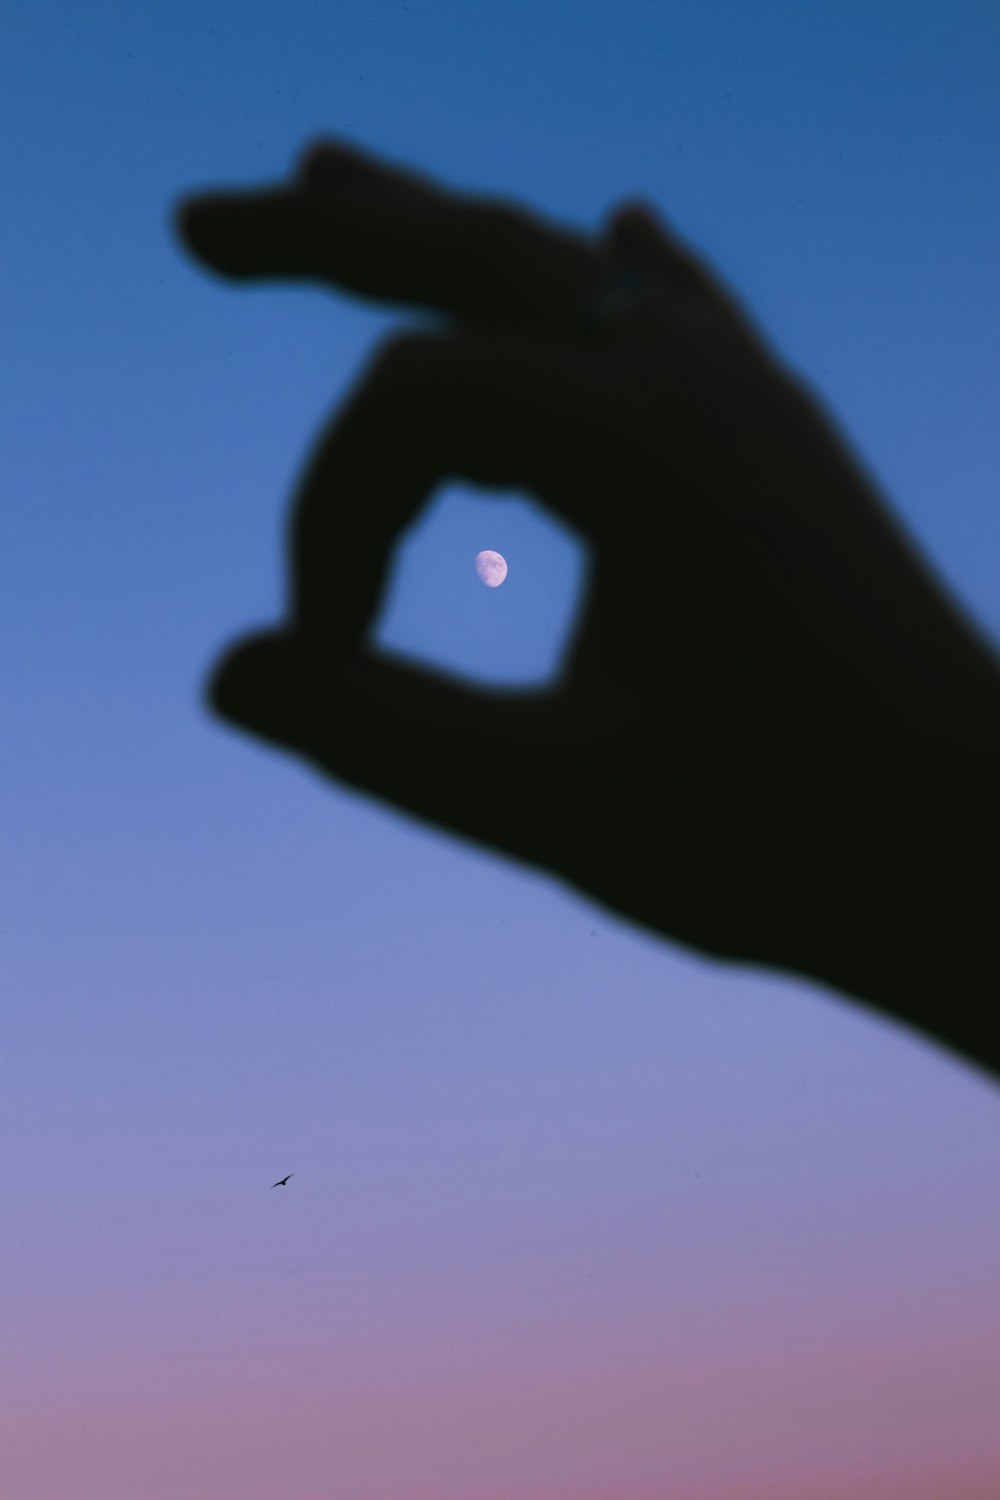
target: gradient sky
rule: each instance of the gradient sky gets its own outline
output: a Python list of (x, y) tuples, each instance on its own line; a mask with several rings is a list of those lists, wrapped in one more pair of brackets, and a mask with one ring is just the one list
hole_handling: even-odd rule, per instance
[[(4, 186), (0, 680), (3, 685), (0, 995), (0, 1497), (18, 1500), (997, 1500), (1000, 1473), (1000, 1092), (973, 1069), (816, 986), (710, 962), (636, 931), (553, 883), (342, 792), (208, 718), (200, 687), (219, 647), (282, 608), (284, 511), (306, 446), (400, 316), (306, 288), (231, 288), (184, 259), (170, 231), (171, 204), (189, 188), (280, 177), (312, 135), (330, 132), (459, 187), (508, 195), (587, 229), (622, 195), (646, 195), (740, 293), (784, 355), (808, 376), (971, 618), (1000, 645), (998, 350), (1000, 9), (993, 1), (565, 0), (120, 0), (7, 0), (0, 11), (0, 146)], [(529, 502), (446, 489), (401, 551), (380, 638), (414, 654), (496, 682), (543, 678), (559, 659), (585, 564), (577, 545)], [(488, 546), (510, 561), (504, 588), (484, 590), (471, 563)]]

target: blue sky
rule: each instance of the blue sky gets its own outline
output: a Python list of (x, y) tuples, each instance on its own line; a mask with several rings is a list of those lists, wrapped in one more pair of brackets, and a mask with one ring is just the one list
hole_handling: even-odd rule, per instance
[[(316, 133), (340, 136), (459, 188), (508, 196), (588, 230), (623, 196), (644, 195), (705, 256), (832, 410), (892, 505), (993, 647), (999, 647), (997, 88), (1000, 11), (990, 3), (574, 3), (563, 0), (122, 4), (14, 3), (0, 17), (0, 151), (8, 205), (2, 259), (4, 505), (0, 525), (0, 680), (4, 681), (0, 1111), (5, 1188), (0, 1486), (19, 1500), (279, 1500), (552, 1500), (824, 1496), (987, 1497), (996, 1472), (1000, 1122), (995, 1088), (954, 1060), (811, 985), (704, 961), (628, 927), (548, 881), (346, 794), (209, 719), (200, 691), (219, 648), (282, 610), (285, 509), (306, 447), (402, 315), (303, 287), (232, 288), (186, 261), (170, 228), (174, 203), (189, 189), (279, 178)], [(523, 495), (485, 497), (456, 484), (403, 543), (379, 639), (487, 681), (538, 680), (559, 660), (586, 567), (578, 545)], [(471, 570), (480, 547), (503, 551), (511, 577), (487, 592)]]

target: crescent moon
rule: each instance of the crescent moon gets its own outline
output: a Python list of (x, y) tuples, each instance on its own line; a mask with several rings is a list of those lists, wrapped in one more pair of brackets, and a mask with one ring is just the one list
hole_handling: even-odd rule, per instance
[(501, 554), (492, 550), (483, 550), (478, 553), (475, 560), (475, 569), (480, 579), (487, 587), (494, 588), (499, 587), (504, 581), (508, 572), (508, 564)]

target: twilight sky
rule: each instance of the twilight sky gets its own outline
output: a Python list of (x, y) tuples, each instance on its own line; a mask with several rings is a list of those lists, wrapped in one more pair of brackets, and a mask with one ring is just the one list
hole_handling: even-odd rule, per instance
[[(969, 1067), (815, 986), (706, 961), (628, 927), (551, 882), (347, 794), (208, 718), (200, 687), (219, 647), (282, 608), (284, 511), (306, 446), (400, 317), (320, 291), (217, 283), (182, 257), (169, 226), (174, 201), (192, 188), (280, 177), (308, 138), (327, 132), (465, 189), (504, 194), (589, 230), (621, 196), (647, 196), (741, 295), (784, 355), (807, 375), (967, 613), (1000, 650), (999, 202), (1000, 10), (991, 0), (697, 0), (88, 0), (9, 0), (0, 11), (2, 389), (0, 995), (0, 1495), (10, 1500), (996, 1500), (1000, 1469), (1000, 1090)], [(544, 678), (557, 665), (586, 567), (579, 545), (521, 495), (488, 498), (455, 485), (404, 543), (379, 637), (398, 649), (498, 683)], [(482, 548), (500, 550), (511, 569), (502, 589), (483, 589), (472, 566)]]

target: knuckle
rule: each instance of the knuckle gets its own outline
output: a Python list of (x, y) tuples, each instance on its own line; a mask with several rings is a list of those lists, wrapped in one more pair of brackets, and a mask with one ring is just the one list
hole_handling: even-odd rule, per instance
[(337, 430), (356, 434), (369, 443), (373, 433), (392, 431), (399, 440), (419, 434), (426, 437), (431, 429), (436, 429), (450, 404), (445, 397), (457, 387), (457, 348), (454, 338), (426, 332), (395, 334), (374, 350), (341, 415)]
[(408, 386), (426, 381), (450, 367), (454, 340), (446, 335), (422, 332), (393, 335), (376, 349), (369, 370), (369, 381), (385, 387)]

